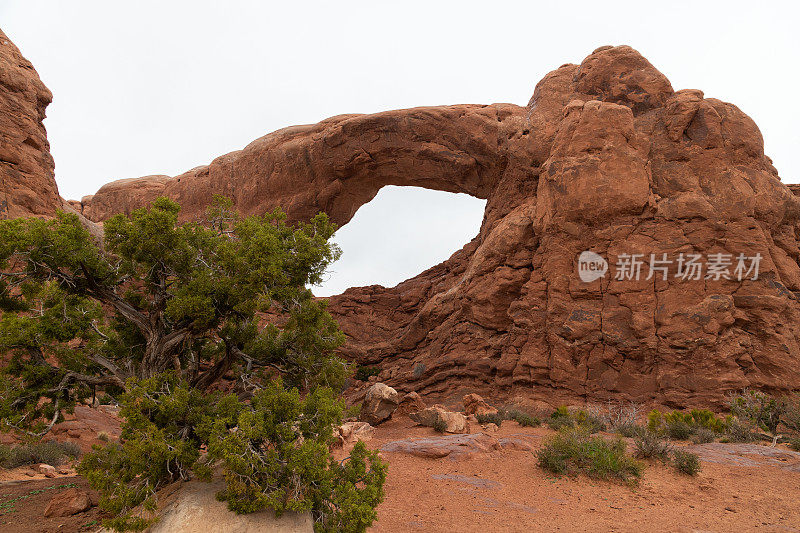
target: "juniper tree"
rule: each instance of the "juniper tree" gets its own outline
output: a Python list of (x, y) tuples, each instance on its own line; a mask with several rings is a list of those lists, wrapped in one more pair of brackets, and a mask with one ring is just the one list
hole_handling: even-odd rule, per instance
[(149, 379), (169, 370), (195, 388), (205, 390), (231, 371), (245, 384), (258, 372), (280, 374), (288, 385), (310, 388), (319, 385), (341, 386), (346, 374), (344, 362), (332, 355), (344, 338), (322, 302), (315, 300), (307, 287), (320, 282), (327, 266), (339, 256), (339, 249), (329, 241), (336, 228), (323, 213), (304, 224), (289, 225), (280, 209), (262, 216), (237, 217), (227, 199), (217, 198), (205, 222), (178, 224), (179, 205), (162, 197), (149, 208), (113, 217), (104, 223), (105, 241), (99, 244), (74, 214), (59, 212), (54, 219), (0, 220), (0, 352), (12, 353), (0, 380), (0, 414), (7, 425), (43, 434), (58, 420), (60, 410), (70, 409), (96, 387), (125, 388), (129, 378)]

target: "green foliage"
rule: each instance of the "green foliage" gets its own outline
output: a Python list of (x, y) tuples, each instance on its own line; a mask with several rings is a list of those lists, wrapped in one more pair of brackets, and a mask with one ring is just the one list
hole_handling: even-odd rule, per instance
[(800, 437), (790, 439), (787, 445), (792, 450), (800, 452)]
[(552, 430), (558, 431), (564, 428), (574, 428), (575, 422), (568, 409), (566, 406), (560, 406), (553, 411), (547, 420), (547, 424)]
[[(193, 471), (207, 474), (197, 467), (201, 446), (207, 442), (211, 420), (225, 420), (218, 411), (223, 402), (218, 400), (218, 395), (208, 395), (180, 380), (175, 373), (166, 373), (155, 377), (139, 381), (131, 380), (128, 392), (122, 395), (120, 415), (123, 419), (121, 444), (113, 443), (94, 447), (94, 451), (83, 458), (77, 470), (101, 496), (100, 505), (102, 510), (115, 516), (104, 524), (116, 530), (139, 530), (150, 525), (153, 517), (148, 514), (156, 508), (156, 491), (174, 481), (190, 479)], [(141, 505), (141, 511), (134, 515), (134, 509)]]
[(647, 428), (631, 423), (625, 423), (616, 426), (615, 429), (622, 437), (631, 438), (635, 438), (643, 435), (648, 433)]
[(498, 410), (498, 413), (476, 414), (476, 416), (478, 423), (483, 425), (493, 423), (499, 427), (501, 426), (504, 419), (507, 419), (504, 412)]
[(797, 392), (781, 399), (781, 408), (782, 414), (781, 421), (786, 428), (793, 433), (800, 435), (800, 393)]
[(507, 419), (513, 420), (521, 426), (526, 427), (537, 427), (541, 425), (541, 420), (537, 417), (531, 415), (523, 411), (517, 409), (514, 409), (507, 411), (506, 416)]
[(658, 459), (665, 462), (669, 459), (669, 453), (673, 447), (668, 442), (664, 440), (656, 433), (649, 431), (644, 431), (634, 437), (635, 457), (643, 459)]
[[(287, 390), (276, 382), (255, 394), (248, 409), (240, 406), (230, 411), (232, 418), (224, 418), (216, 423), (209, 447), (210, 458), (221, 462), (225, 470), (226, 488), (219, 498), (226, 500), (230, 509), (237, 512), (250, 512), (271, 508), (279, 515), (286, 511), (312, 511), (318, 531), (364, 531), (375, 518), (374, 507), (382, 501), (386, 467), (378, 458), (376, 452), (368, 452), (363, 445), (357, 446), (347, 461), (340, 463), (328, 458), (328, 449), (333, 440), (332, 426), (341, 422), (343, 404), (329, 388), (318, 388), (302, 399), (297, 389)], [(231, 422), (237, 426), (237, 431), (226, 431)]]
[[(179, 379), (175, 373), (170, 372), (144, 380), (132, 380), (120, 401), (123, 420), (121, 442), (98, 446), (82, 460), (78, 470), (101, 495), (100, 506), (112, 518), (103, 523), (114, 530), (140, 530), (153, 523), (157, 490), (172, 482), (191, 478), (210, 479), (215, 465), (220, 465), (226, 481), (226, 488), (221, 496), (235, 512), (245, 513), (271, 508), (278, 514), (288, 511), (309, 511), (314, 515), (318, 531), (363, 531), (375, 518), (374, 508), (382, 500), (386, 469), (375, 453), (358, 445), (345, 462), (331, 460), (328, 450), (333, 441), (333, 427), (341, 422), (343, 403), (330, 388), (322, 387), (312, 390), (303, 397), (297, 389), (285, 389), (278, 380), (255, 392), (249, 403), (243, 403), (234, 395), (207, 394)], [(205, 446), (209, 454), (200, 456)]]
[(434, 430), (435, 431), (439, 433), (444, 433), (446, 432), (447, 424), (445, 420), (441, 418), (436, 418), (433, 422), (432, 426), (431, 426)]
[(573, 417), (578, 426), (585, 428), (590, 433), (595, 433), (599, 431), (604, 431), (606, 428), (606, 422), (598, 415), (582, 409), (576, 412)]
[(747, 420), (753, 423), (756, 427), (775, 435), (782, 416), (784, 407), (780, 401), (773, 397), (765, 393), (758, 391), (745, 389), (739, 393), (731, 395), (728, 399), (728, 403), (732, 415), (742, 420)]
[(564, 429), (546, 441), (543, 447), (537, 452), (538, 464), (544, 469), (558, 475), (575, 475), (582, 473), (593, 478), (616, 481), (628, 484), (637, 484), (643, 470), (643, 465), (625, 454), (626, 444), (620, 439), (612, 442), (600, 437), (591, 437), (584, 429)]
[(742, 421), (735, 417), (733, 417), (728, 421), (727, 421), (723, 440), (728, 442), (741, 443), (753, 442), (757, 437), (754, 430), (754, 425), (750, 422), (746, 421)]
[(27, 465), (44, 463), (57, 467), (63, 463), (65, 459), (78, 457), (81, 453), (80, 449), (75, 443), (63, 442), (47, 441), (49, 442), (34, 442), (19, 444), (14, 446), (0, 445), (0, 466), (9, 469)]
[(680, 450), (673, 450), (672, 454), (673, 456), (673, 465), (677, 471), (692, 476), (696, 475), (700, 472), (701, 467), (698, 455), (691, 452)]
[(659, 410), (654, 410), (649, 413), (647, 428), (650, 433), (665, 434), (670, 438), (676, 440), (686, 440), (702, 430), (703, 435), (698, 438), (709, 439), (709, 432), (719, 434), (725, 431), (727, 421), (718, 418), (712, 411), (705, 409), (694, 409), (687, 413), (676, 410), (662, 414)]
[(696, 444), (710, 443), (715, 441), (720, 434), (708, 428), (700, 427), (695, 430), (695, 432), (691, 437), (691, 441)]
[[(179, 205), (161, 197), (148, 209), (137, 209), (128, 216), (118, 215), (105, 222), (105, 244), (100, 247), (74, 214), (58, 213), (54, 219), (0, 220), (0, 350), (14, 354), (0, 376), (0, 415), (5, 427), (42, 435), (67, 412), (99, 388), (121, 393), (129, 377), (148, 378), (171, 369), (195, 387), (206, 389), (227, 372), (235, 375), (242, 386), (278, 375), (287, 383), (307, 390), (322, 385), (341, 390), (350, 369), (333, 354), (345, 338), (326, 309), (326, 302), (314, 299), (307, 286), (320, 283), (327, 266), (339, 257), (339, 249), (329, 241), (336, 227), (321, 213), (305, 224), (289, 225), (280, 209), (264, 215), (241, 218), (231, 211), (231, 201), (218, 197), (204, 224), (178, 224)], [(260, 323), (265, 312), (279, 312), (287, 319), (279, 325)]]
[(378, 367), (362, 366), (358, 366), (355, 372), (353, 377), (358, 380), (363, 381), (367, 381), (372, 376), (377, 376), (382, 370)]

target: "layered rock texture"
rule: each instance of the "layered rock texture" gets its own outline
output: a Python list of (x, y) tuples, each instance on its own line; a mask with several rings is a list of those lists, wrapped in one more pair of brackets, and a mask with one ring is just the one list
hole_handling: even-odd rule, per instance
[(35, 215), (51, 215), (63, 205), (54, 178), (54, 162), (50, 152), (43, 121), (46, 107), (52, 100), (52, 94), (43, 84), (31, 63), (23, 57), (17, 47), (0, 30), (0, 218), (10, 218)]
[[(385, 185), (409, 185), (473, 195), (488, 200), (480, 233), (448, 260), (392, 288), (377, 286), (353, 288), (331, 299), (330, 309), (349, 337), (344, 354), (360, 363), (381, 365), (380, 380), (400, 391), (445, 398), (464, 392), (481, 392), (492, 397), (545, 399), (551, 403), (619, 399), (678, 406), (719, 404), (727, 391), (751, 386), (777, 392), (800, 388), (798, 225), (800, 204), (764, 154), (762, 137), (755, 123), (734, 105), (706, 97), (698, 90), (674, 91), (668, 79), (630, 46), (598, 48), (579, 65), (567, 64), (543, 77), (527, 106), (506, 104), (433, 107), (334, 117), (313, 125), (286, 128), (256, 140), (248, 146), (176, 177), (152, 176), (111, 183), (73, 206), (97, 223), (118, 212), (127, 213), (163, 194), (182, 203), (184, 219), (199, 218), (215, 193), (230, 196), (243, 213), (261, 213), (279, 206), (296, 222), (323, 210), (343, 225)], [(2, 74), (4, 109), (36, 110), (27, 120), (4, 126), (3, 175), (19, 188), (31, 187), (24, 172), (37, 167), (43, 176), (52, 175), (52, 160), (40, 156), (46, 147), (41, 121), (49, 95), (16, 50), (4, 44), (4, 56), (15, 58), (18, 75)], [(647, 279), (651, 255), (676, 261), (680, 254), (724, 254), (734, 258), (728, 277), (683, 279), (675, 264)], [(587, 283), (578, 276), (577, 259), (587, 249), (609, 260), (607, 275)], [(617, 279), (613, 266), (628, 254), (640, 254), (644, 262), (639, 279)], [(761, 257), (757, 279), (735, 277), (735, 256)], [(29, 213), (53, 207), (31, 201), (26, 204)], [(9, 131), (21, 140), (6, 148)]]

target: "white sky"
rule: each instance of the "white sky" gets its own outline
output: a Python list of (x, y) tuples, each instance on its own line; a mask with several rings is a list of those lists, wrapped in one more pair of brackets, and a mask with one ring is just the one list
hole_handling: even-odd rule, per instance
[[(655, 4), (623, 2), (519, 2), (423, 1), (386, 2), (140, 1), (135, 2), (0, 0), (0, 26), (33, 63), (54, 97), (45, 122), (56, 163), (56, 175), (61, 195), (71, 200), (92, 193), (109, 180), (153, 174), (177, 174), (245, 145), (266, 133), (289, 125), (311, 123), (340, 113), (371, 112), (424, 105), (507, 102), (526, 105), (537, 81), (563, 63), (578, 63), (599, 45), (631, 44), (669, 77), (675, 89), (700, 88), (706, 95), (735, 103), (760, 125), (767, 150), (785, 182), (799, 182), (800, 108), (793, 103), (800, 80), (800, 2), (675, 1)], [(484, 203), (461, 195), (403, 190), (395, 187), (382, 190), (337, 236), (345, 254), (322, 293), (335, 293), (345, 286), (378, 283), (390, 286), (448, 257), (478, 232)]]

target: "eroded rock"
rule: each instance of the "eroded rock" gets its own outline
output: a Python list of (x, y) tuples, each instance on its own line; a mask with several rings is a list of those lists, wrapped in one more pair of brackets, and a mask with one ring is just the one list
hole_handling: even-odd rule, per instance
[(359, 419), (372, 425), (376, 425), (390, 418), (400, 402), (399, 394), (396, 390), (382, 383), (375, 383), (367, 390), (359, 415)]
[(410, 419), (422, 425), (435, 428), (439, 428), (448, 433), (464, 433), (467, 429), (467, 423), (466, 418), (463, 414), (449, 411), (441, 405), (434, 405), (417, 412), (408, 414)]

